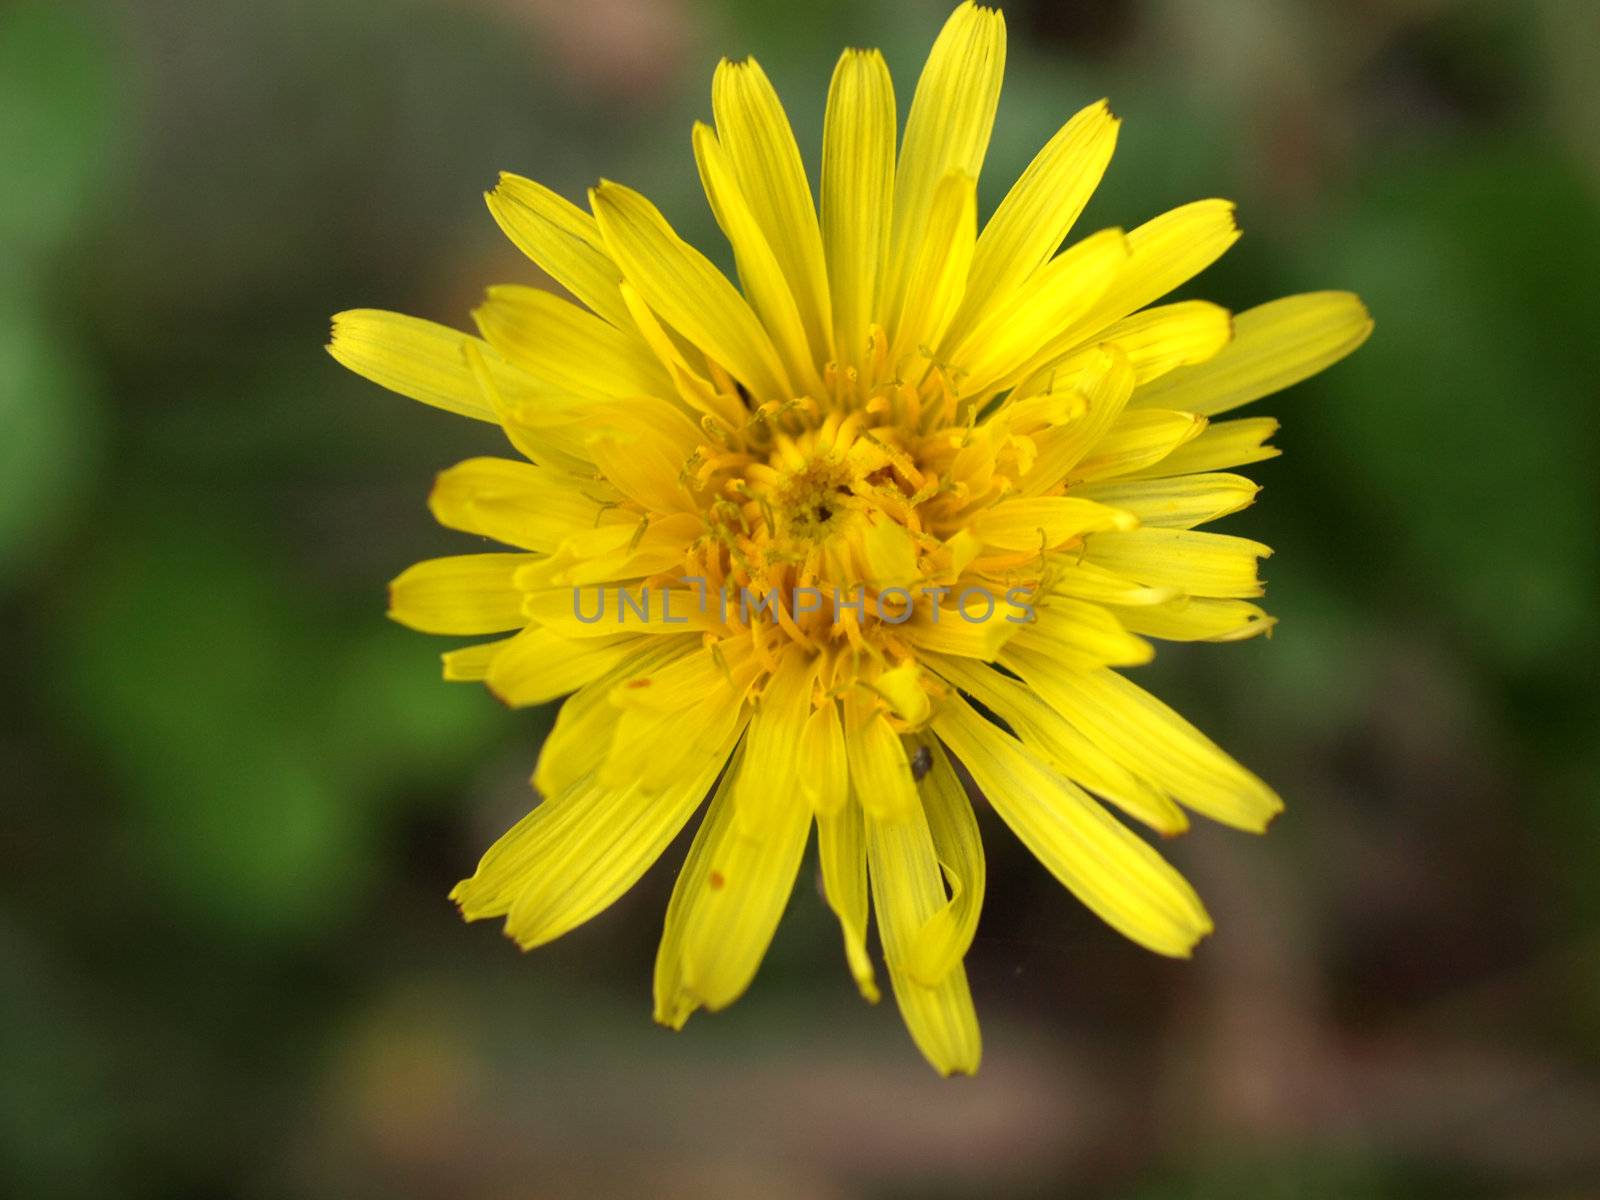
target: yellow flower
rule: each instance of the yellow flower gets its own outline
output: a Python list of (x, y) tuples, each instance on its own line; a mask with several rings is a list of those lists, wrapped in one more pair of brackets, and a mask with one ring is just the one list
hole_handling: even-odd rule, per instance
[(393, 582), (391, 616), (426, 633), (510, 636), (444, 654), (446, 679), (480, 680), (511, 706), (567, 699), (536, 765), (540, 802), (451, 894), (467, 918), (499, 917), (524, 949), (556, 939), (626, 892), (713, 792), (669, 906), (654, 979), (655, 1019), (676, 1029), (698, 1008), (722, 1009), (750, 984), (790, 894), (814, 823), (824, 886), (860, 993), (879, 996), (865, 941), (870, 894), (891, 986), (915, 1043), (942, 1074), (976, 1070), (981, 1042), (963, 965), (982, 903), (986, 870), (973, 811), (955, 763), (1045, 867), (1111, 926), (1156, 953), (1186, 957), (1212, 924), (1192, 888), (1105, 804), (1167, 836), (1187, 828), (1186, 808), (1242, 830), (1261, 831), (1281, 806), (1273, 792), (1167, 707), (1113, 670), (1150, 660), (1150, 639), (1232, 641), (1269, 630), (1256, 569), (1265, 545), (1196, 527), (1251, 504), (1257, 486), (1227, 469), (1270, 457), (1271, 418), (1212, 419), (1317, 372), (1361, 344), (1372, 324), (1355, 296), (1330, 292), (1288, 297), (1237, 315), (1200, 300), (1146, 307), (1214, 262), (1239, 236), (1231, 203), (1209, 199), (1060, 248), (1110, 160), (1119, 124), (1102, 102), (1080, 111), (1049, 141), (979, 232), (973, 195), (1000, 93), (1006, 36), (999, 12), (963, 3), (933, 45), (899, 143), (890, 73), (878, 52), (846, 51), (827, 97), (818, 207), (780, 101), (756, 62), (722, 62), (713, 81), (714, 128), (698, 124), (692, 142), (706, 193), (738, 263), (737, 289), (636, 191), (602, 181), (584, 211), (534, 182), (507, 174), (486, 199), (505, 234), (582, 305), (532, 287), (494, 286), (475, 315), (480, 337), (371, 309), (336, 315), (331, 352), (344, 365), (401, 394), (500, 426), (525, 460), (474, 458), (442, 473), (429, 501), (441, 524), (516, 548), (420, 562)]

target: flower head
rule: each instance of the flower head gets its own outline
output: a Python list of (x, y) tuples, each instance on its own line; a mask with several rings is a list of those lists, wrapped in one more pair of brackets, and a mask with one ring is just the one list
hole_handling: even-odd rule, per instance
[(980, 1039), (963, 965), (984, 895), (985, 861), (960, 768), (1045, 867), (1115, 929), (1158, 953), (1184, 957), (1212, 926), (1194, 890), (1106, 805), (1166, 836), (1185, 830), (1187, 809), (1245, 830), (1262, 830), (1281, 805), (1275, 794), (1172, 711), (1116, 671), (1151, 659), (1151, 639), (1231, 641), (1269, 630), (1256, 569), (1265, 545), (1196, 527), (1251, 504), (1257, 486), (1227, 469), (1272, 456), (1270, 418), (1212, 419), (1316, 372), (1355, 348), (1371, 329), (1364, 307), (1348, 293), (1300, 294), (1235, 316), (1202, 300), (1148, 306), (1219, 258), (1238, 236), (1232, 204), (1210, 199), (1061, 247), (1111, 158), (1119, 123), (1102, 102), (1078, 112), (1046, 145), (979, 232), (974, 189), (996, 111), (1006, 48), (1002, 15), (969, 3), (956, 9), (930, 53), (899, 143), (890, 73), (878, 52), (847, 51), (838, 62), (827, 103), (818, 205), (778, 97), (755, 61), (721, 63), (712, 85), (715, 126), (697, 125), (692, 141), (706, 195), (737, 260), (737, 288), (634, 190), (602, 181), (582, 210), (531, 180), (505, 175), (487, 201), (504, 232), (579, 303), (528, 286), (491, 287), (473, 335), (370, 309), (335, 316), (332, 354), (348, 367), (407, 396), (500, 426), (524, 460), (478, 457), (442, 473), (429, 502), (441, 523), (515, 548), (420, 562), (392, 584), (391, 616), (428, 633), (505, 636), (444, 655), (446, 678), (481, 681), (512, 706), (566, 699), (534, 773), (542, 800), (452, 893), (467, 918), (497, 917), (524, 948), (546, 943), (598, 913), (632, 885), (711, 795), (669, 906), (655, 976), (656, 1019), (671, 1026), (736, 1000), (752, 979), (783, 911), (815, 824), (823, 884), (860, 992), (879, 996), (865, 940), (871, 900), (892, 990), (918, 1047), (944, 1073), (975, 1070)]

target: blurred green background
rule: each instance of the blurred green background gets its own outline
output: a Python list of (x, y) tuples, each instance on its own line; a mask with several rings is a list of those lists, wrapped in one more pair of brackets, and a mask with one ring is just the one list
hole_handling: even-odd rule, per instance
[(1169, 849), (1209, 901), (1220, 929), (1186, 965), (1146, 955), (1095, 922), (983, 811), (992, 889), (970, 965), (987, 1044), (978, 1078), (941, 1083), (914, 1052), (891, 1005), (860, 1004), (808, 871), (756, 985), (735, 1009), (670, 1036), (649, 1024), (649, 966), (681, 844), (623, 903), (561, 943), (524, 958), (489, 925), (462, 927), (444, 893), (532, 799), (526, 782), (549, 712), (507, 713), (481, 689), (439, 682), (436, 641), (385, 623), (384, 584), (416, 558), (474, 548), (431, 524), (423, 501), (435, 470), (502, 445), (492, 429), (414, 405), (343, 372), (322, 351), (331, 312), (385, 306), (461, 325), (485, 284), (536, 278), (490, 222), (478, 193), (507, 167), (577, 195), (601, 173), (647, 190), (700, 245), (716, 244), (688, 146), (718, 55), (756, 53), (782, 90), (814, 171), (830, 67), (844, 44), (882, 45), (905, 100), (949, 0), (281, 0), (158, 0), (98, 5), (29, 0), (0, 4), (0, 603), (8, 639), (0, 825), (0, 1196), (570, 1196), (1600, 1197), (1600, 708), (1595, 680), (1597, 386), (1600, 375), (1600, 9), (1584, 0), (1007, 1), (1011, 65), (983, 190), (989, 205), (1069, 113), (1104, 94), (1125, 120), (1119, 155), (1083, 226), (1128, 225), (1201, 195), (1236, 198), (1247, 235), (1199, 289), (1234, 307), (1317, 287), (1357, 289), (1377, 316), (1377, 334), (1349, 363), (1259, 408), (1285, 422), (1262, 502), (1227, 527), (1268, 541), (1272, 641), (1169, 649), (1139, 676), (1277, 785), (1290, 810), (1262, 841), (1204, 826)]

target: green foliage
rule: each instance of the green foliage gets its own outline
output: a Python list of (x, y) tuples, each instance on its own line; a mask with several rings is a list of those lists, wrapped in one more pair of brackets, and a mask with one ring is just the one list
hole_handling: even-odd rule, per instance
[(50, 562), (51, 543), (61, 535), (93, 483), (93, 474), (102, 450), (104, 418), (102, 387), (82, 346), (43, 323), (26, 291), (6, 292), (0, 284), (0, 589), (37, 573)]
[(1596, 584), (1594, 380), (1600, 376), (1600, 341), (1586, 334), (1580, 314), (1600, 311), (1600, 206), (1573, 171), (1538, 150), (1502, 143), (1466, 154), (1436, 148), (1426, 161), (1398, 163), (1369, 180), (1363, 206), (1315, 261), (1357, 280), (1379, 323), (1371, 342), (1332, 378), (1337, 391), (1310, 418), (1360, 520), (1377, 536), (1386, 583), (1431, 584), (1448, 617), (1497, 668), (1510, 673), (1578, 668), (1572, 647), (1592, 643)]
[(63, 626), (58, 701), (105, 752), (129, 806), (125, 825), (134, 858), (149, 865), (184, 919), (272, 944), (342, 928), (372, 881), (392, 813), (383, 812), (382, 797), (424, 780), (468, 773), (495, 707), (473, 689), (445, 687), (413, 640), (373, 622), (335, 623), (327, 602), (305, 594), (256, 549), (212, 521), (160, 507), (123, 513), (106, 533), (99, 556), (84, 564), (75, 601)]
[(44, 251), (70, 237), (91, 215), (89, 204), (115, 163), (121, 126), (117, 76), (104, 27), (76, 12), (73, 5), (42, 0), (23, 0), (0, 8), (0, 133), (0, 255), (13, 272), (21, 256)]

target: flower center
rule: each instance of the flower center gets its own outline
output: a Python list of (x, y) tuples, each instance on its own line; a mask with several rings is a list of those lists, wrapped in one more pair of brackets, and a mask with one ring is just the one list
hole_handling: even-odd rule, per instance
[(744, 426), (708, 425), (711, 438), (685, 471), (701, 507), (704, 532), (691, 546), (685, 571), (722, 595), (728, 634), (749, 633), (764, 653), (786, 639), (817, 650), (850, 649), (881, 661), (907, 658), (900, 631), (906, 621), (939, 621), (933, 607), (948, 608), (969, 585), (1029, 586), (1039, 577), (1039, 552), (1017, 555), (1015, 561), (975, 560), (980, 543), (968, 530), (974, 515), (1014, 489), (1017, 461), (1004, 423), (978, 421), (960, 409), (944, 371), (924, 364), (917, 383), (905, 382), (880, 353), (864, 370), (827, 368), (825, 396), (763, 401), (739, 392)]
[(784, 475), (782, 465), (767, 464), (780, 472), (780, 482), (768, 493), (775, 515), (776, 534), (797, 546), (820, 544), (847, 522), (849, 514), (854, 511), (853, 474), (846, 460), (831, 455), (813, 457), (802, 466)]

